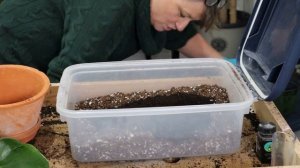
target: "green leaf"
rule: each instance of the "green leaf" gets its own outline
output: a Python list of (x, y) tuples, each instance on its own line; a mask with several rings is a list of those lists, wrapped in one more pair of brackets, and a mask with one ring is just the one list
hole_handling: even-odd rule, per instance
[(8, 138), (4, 138), (0, 139), (0, 168), (16, 168), (20, 167), (25, 168), (49, 168), (49, 164), (46, 158), (33, 146), (29, 144), (23, 144), (16, 140)]

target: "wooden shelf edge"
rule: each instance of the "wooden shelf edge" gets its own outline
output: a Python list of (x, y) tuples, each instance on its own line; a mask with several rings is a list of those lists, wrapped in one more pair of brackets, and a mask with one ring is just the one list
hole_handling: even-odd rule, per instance
[(43, 106), (56, 106), (56, 99), (59, 86), (59, 83), (52, 83), (51, 82), (50, 87), (47, 94), (46, 95), (44, 101)]
[[(276, 124), (277, 128), (278, 131), (282, 131), (292, 136), (286, 140), (292, 143), (293, 139), (292, 137), (296, 136), (282, 115), (273, 102), (259, 101), (253, 104), (254, 111), (255, 111), (260, 121), (263, 121), (274, 122), (272, 123)], [(290, 153), (286, 155), (291, 155), (291, 152), (293, 153), (294, 157), (293, 161), (293, 165), (300, 165), (300, 143), (298, 139), (296, 139), (295, 144), (295, 148), (292, 150), (294, 151), (286, 151)]]

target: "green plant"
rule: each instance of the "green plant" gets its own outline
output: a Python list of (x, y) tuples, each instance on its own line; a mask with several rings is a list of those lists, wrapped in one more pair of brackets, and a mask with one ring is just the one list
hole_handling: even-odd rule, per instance
[(20, 167), (25, 168), (48, 168), (49, 164), (46, 158), (33, 146), (29, 144), (24, 144), (14, 139), (6, 138), (1, 138), (0, 141), (0, 168), (16, 168)]

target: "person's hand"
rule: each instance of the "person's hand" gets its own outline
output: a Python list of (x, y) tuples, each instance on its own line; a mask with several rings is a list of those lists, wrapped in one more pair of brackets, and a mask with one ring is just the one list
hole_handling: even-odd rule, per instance
[(236, 65), (237, 61), (236, 58), (230, 58), (224, 57), (225, 60), (233, 64), (234, 65)]

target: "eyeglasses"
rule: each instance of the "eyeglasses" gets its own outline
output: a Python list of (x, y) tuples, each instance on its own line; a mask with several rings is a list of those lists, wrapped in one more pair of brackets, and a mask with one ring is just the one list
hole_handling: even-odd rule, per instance
[(205, 0), (205, 5), (209, 7), (211, 7), (216, 6), (217, 8), (221, 8), (226, 4), (226, 0)]

